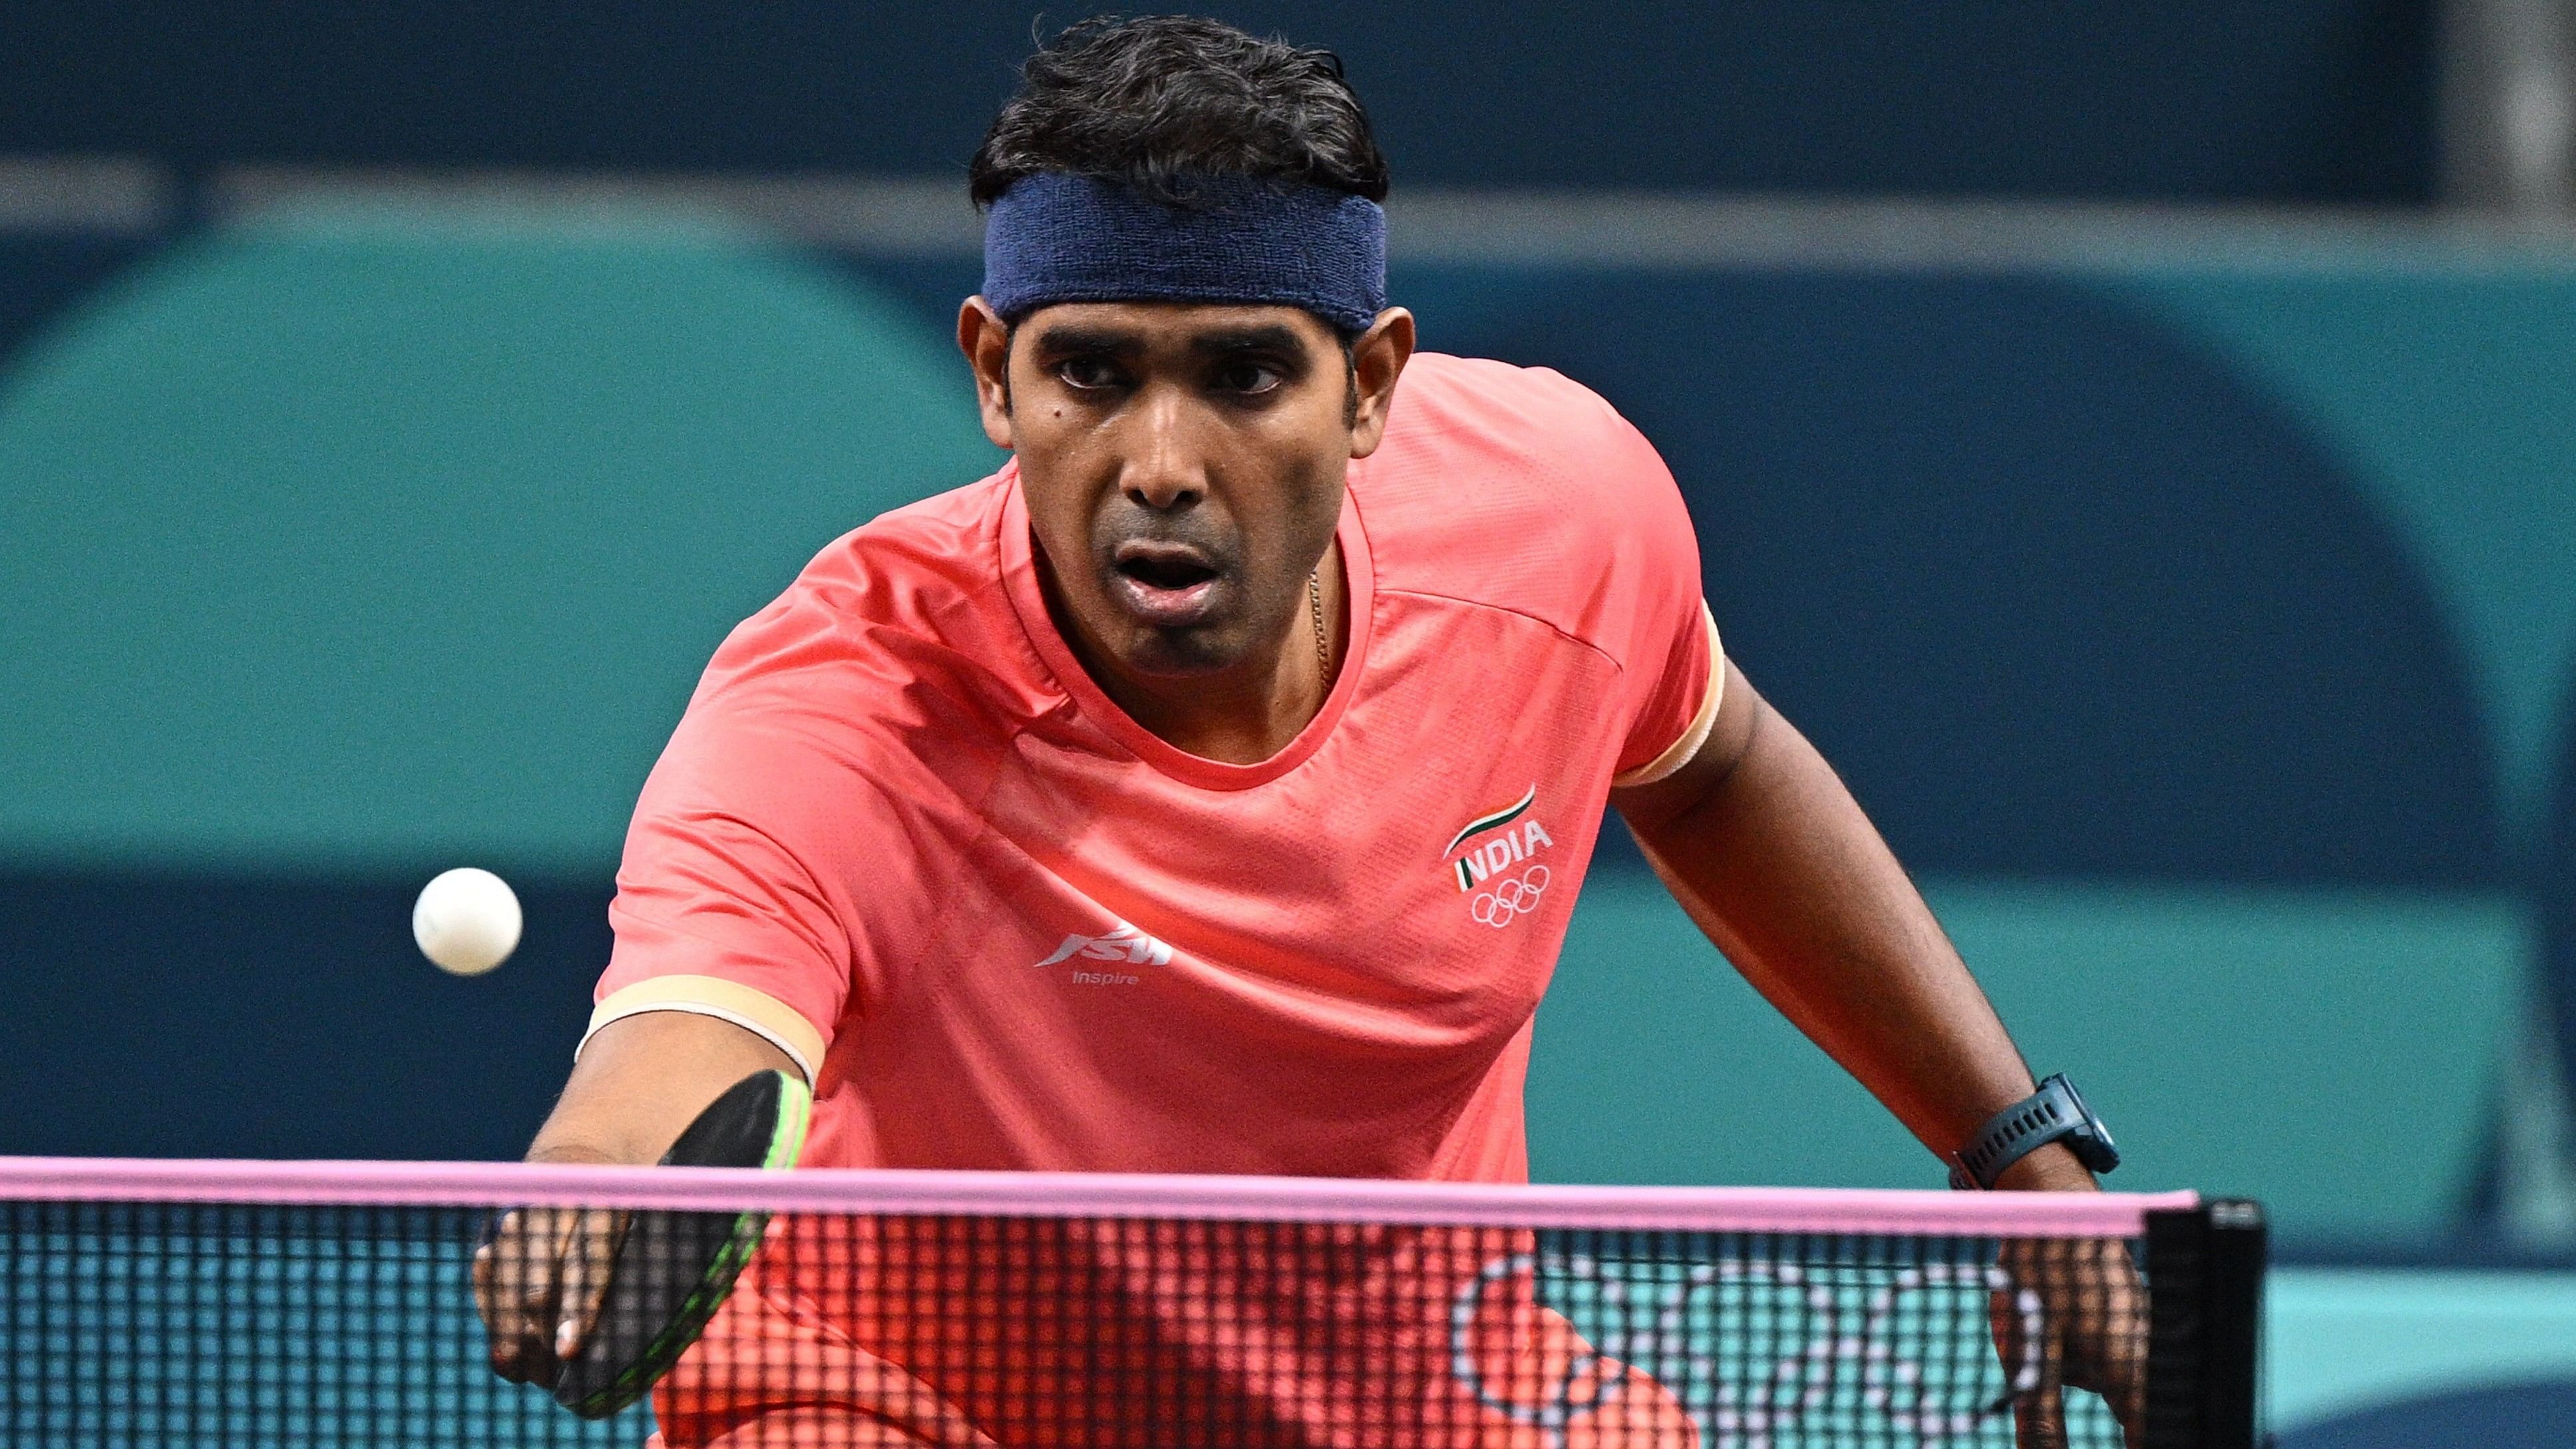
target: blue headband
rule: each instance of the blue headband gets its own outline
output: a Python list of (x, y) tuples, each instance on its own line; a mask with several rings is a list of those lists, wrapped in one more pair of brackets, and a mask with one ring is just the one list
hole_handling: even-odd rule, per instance
[(1176, 301), (1290, 305), (1309, 310), (1346, 333), (1366, 330), (1385, 306), (1385, 222), (1382, 208), (1365, 198), (1305, 184), (1285, 189), (1247, 177), (1202, 177), (1189, 184), (1200, 208), (1168, 206), (1116, 184), (1049, 171), (1019, 179), (991, 206), (986, 226), (984, 297), (1005, 320), (1015, 323), (1039, 307), (1063, 302)]

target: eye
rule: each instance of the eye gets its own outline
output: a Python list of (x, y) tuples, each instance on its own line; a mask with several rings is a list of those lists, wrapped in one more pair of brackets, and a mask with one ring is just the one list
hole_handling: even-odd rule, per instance
[(1054, 371), (1058, 379), (1070, 387), (1080, 390), (1102, 389), (1116, 386), (1120, 380), (1114, 366), (1108, 359), (1096, 356), (1075, 356), (1055, 364)]
[(1238, 360), (1224, 363), (1216, 372), (1215, 383), (1221, 390), (1243, 394), (1260, 394), (1273, 390), (1285, 380), (1283, 374), (1276, 368), (1260, 362), (1248, 360)]

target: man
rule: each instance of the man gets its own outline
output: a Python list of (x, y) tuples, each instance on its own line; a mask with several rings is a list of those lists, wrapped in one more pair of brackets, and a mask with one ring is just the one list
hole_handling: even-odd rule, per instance
[[(1522, 1082), (1533, 1022), (1605, 809), (1615, 804), (1680, 903), (1758, 988), (1945, 1158), (2034, 1089), (2031, 1074), (1920, 898), (1830, 768), (1725, 659), (1703, 604), (1690, 518), (1653, 448), (1601, 400), (1556, 374), (1415, 352), (1415, 319), (1383, 298), (1385, 164), (1335, 59), (1193, 19), (1081, 24), (1037, 54), (972, 164), (973, 198), (989, 208), (986, 284), (957, 321), (989, 437), (1014, 457), (995, 477), (887, 515), (835, 543), (720, 649), (638, 805), (612, 914), (618, 942), (570, 1082), (529, 1155), (540, 1162), (649, 1163), (724, 1086), (761, 1067), (800, 1073), (816, 1090), (806, 1164), (1523, 1180)], [(730, 1338), (835, 1345), (834, 1375), (711, 1398), (668, 1384), (656, 1405), (671, 1443), (972, 1441), (972, 1395), (858, 1337), (832, 1286), (745, 1283), (720, 1319)], [(497, 1368), (541, 1380), (587, 1331), (606, 1219), (526, 1214), (478, 1266)], [(2133, 1423), (2141, 1382), (2124, 1264), (2104, 1261), (2095, 1300), (2052, 1302), (2067, 1381), (2100, 1386)], [(2057, 1142), (2014, 1160), (1993, 1186), (2087, 1191), (2092, 1176)], [(1515, 1352), (1581, 1356), (1570, 1328), (1530, 1310)], [(1678, 1418), (1644, 1386), (1629, 1409), (1641, 1444)], [(2054, 1390), (2022, 1401), (2026, 1436), (2056, 1436)], [(1237, 1383), (1244, 1414), (1296, 1417)]]

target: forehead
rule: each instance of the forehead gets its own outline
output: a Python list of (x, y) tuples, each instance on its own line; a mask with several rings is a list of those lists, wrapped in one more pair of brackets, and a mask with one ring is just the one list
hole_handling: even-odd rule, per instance
[(1294, 306), (1218, 303), (1132, 302), (1083, 302), (1046, 305), (1024, 318), (1017, 329), (1037, 351), (1108, 346), (1137, 351), (1197, 351), (1261, 346), (1327, 349), (1337, 345), (1331, 329), (1313, 314)]

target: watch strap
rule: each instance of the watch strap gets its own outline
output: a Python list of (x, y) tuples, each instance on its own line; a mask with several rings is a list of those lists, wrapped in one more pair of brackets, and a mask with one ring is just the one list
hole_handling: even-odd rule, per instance
[(2087, 1169), (2104, 1173), (2117, 1166), (2119, 1158), (2109, 1136), (2065, 1075), (2056, 1073), (2039, 1084), (2039, 1091), (1990, 1118), (1955, 1155), (1950, 1184), (1959, 1189), (1990, 1189), (2003, 1172), (2032, 1151), (2051, 1142), (2066, 1140)]

